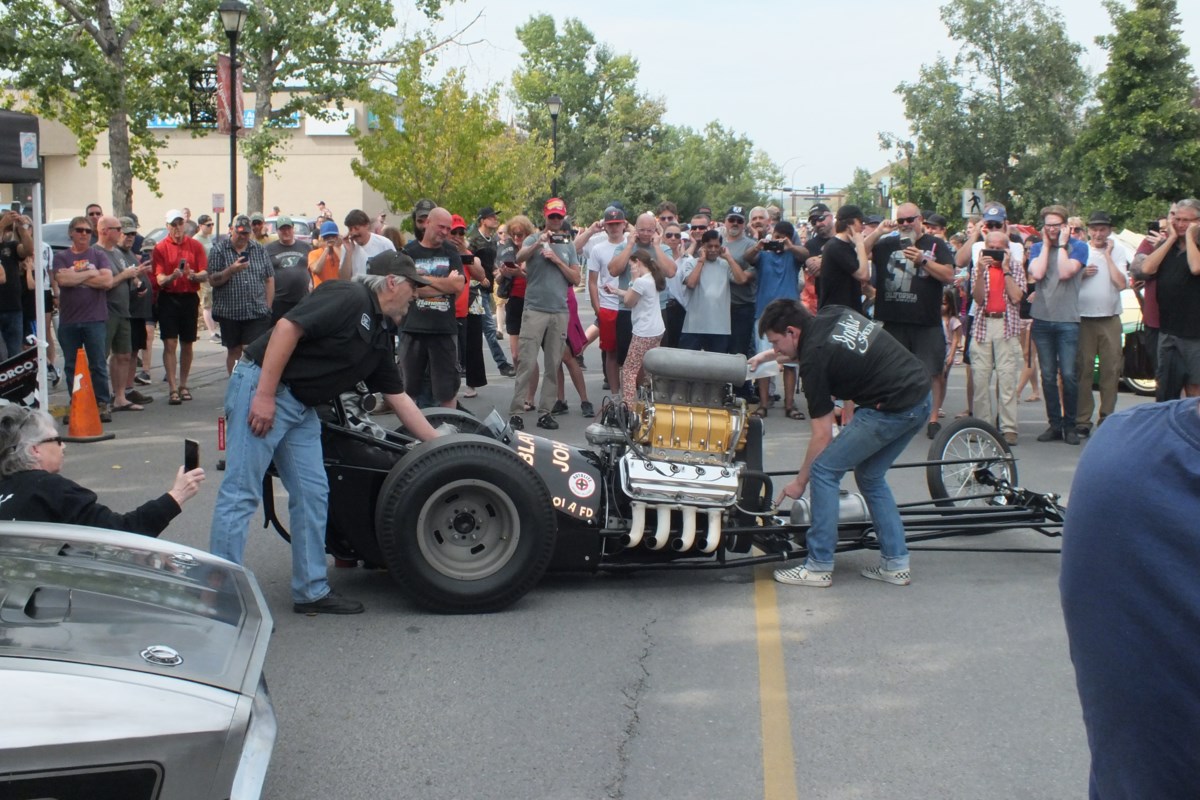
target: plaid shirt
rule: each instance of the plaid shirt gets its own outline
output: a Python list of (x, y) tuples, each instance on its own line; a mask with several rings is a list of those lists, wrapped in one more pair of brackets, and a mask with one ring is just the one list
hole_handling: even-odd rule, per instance
[[(987, 329), (987, 318), (985, 310), (992, 270), (988, 268), (984, 277), (984, 293), (985, 303), (977, 307), (972, 329), (972, 336), (978, 342), (985, 341)], [(1004, 338), (1013, 338), (1019, 336), (1021, 324), (1020, 313), (1020, 301), (1014, 304), (1005, 292)], [(1018, 245), (1021, 250), (1021, 257), (1016, 257), (1015, 249), (1010, 245), (1009, 271), (1023, 295), (1027, 285), (1024, 263), (1024, 248)], [(981, 255), (983, 244), (977, 242), (973, 247), (973, 270)]]
[(271, 260), (261, 245), (251, 240), (242, 254), (235, 252), (229, 239), (224, 239), (213, 246), (208, 258), (208, 270), (210, 275), (218, 274), (230, 267), (244, 254), (250, 263), (246, 269), (233, 275), (229, 281), (223, 285), (213, 287), (213, 316), (233, 321), (245, 321), (269, 317), (271, 313), (266, 296), (266, 282), (275, 278)]

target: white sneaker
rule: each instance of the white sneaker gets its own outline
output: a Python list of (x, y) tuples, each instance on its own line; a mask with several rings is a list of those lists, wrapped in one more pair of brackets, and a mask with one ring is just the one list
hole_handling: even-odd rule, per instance
[(881, 566), (875, 566), (862, 569), (860, 573), (863, 577), (896, 585), (904, 586), (911, 584), (911, 574), (908, 568), (901, 570), (889, 570), (885, 569)]
[(822, 572), (810, 571), (804, 564), (786, 569), (780, 569), (773, 572), (774, 578), (777, 582), (794, 585), (810, 586), (824, 588), (831, 586), (832, 582), (832, 572)]

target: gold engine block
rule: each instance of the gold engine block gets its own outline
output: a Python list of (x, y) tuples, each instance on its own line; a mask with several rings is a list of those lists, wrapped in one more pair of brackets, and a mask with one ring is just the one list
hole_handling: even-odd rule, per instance
[(730, 409), (667, 404), (642, 403), (638, 408), (642, 422), (636, 437), (640, 444), (648, 448), (651, 456), (696, 463), (729, 464), (733, 453), (745, 446), (746, 428), (743, 423), (743, 415)]

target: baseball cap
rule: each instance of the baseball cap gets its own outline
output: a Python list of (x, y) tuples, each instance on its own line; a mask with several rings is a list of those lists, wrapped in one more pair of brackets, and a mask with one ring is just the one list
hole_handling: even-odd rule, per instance
[(453, 214), (451, 221), (451, 232), (460, 228), (465, 230), (467, 227), (465, 220), (461, 215)]
[(864, 224), (871, 225), (878, 225), (882, 223), (883, 217), (879, 215), (868, 215), (864, 217)]
[(1096, 225), (1112, 226), (1112, 221), (1110, 216), (1106, 211), (1098, 210), (1093, 212), (1089, 217), (1087, 223), (1089, 226)]
[(614, 222), (623, 222), (627, 220), (623, 210), (614, 206), (610, 206), (604, 210), (603, 220), (605, 223)]
[(543, 211), (543, 216), (558, 215), (565, 217), (567, 212), (565, 202), (559, 198), (552, 198), (545, 203)]
[(393, 250), (387, 250), (369, 258), (367, 262), (367, 274), (376, 276), (397, 275), (419, 285), (429, 285), (429, 279), (417, 271), (413, 259), (405, 253)]
[(982, 217), (983, 222), (1005, 222), (1007, 218), (1006, 209), (1002, 204), (997, 203), (987, 204), (983, 212)]
[(730, 207), (725, 216), (726, 220), (730, 217), (739, 217), (744, 220), (746, 217), (746, 213), (744, 207), (740, 205), (734, 205)]
[(860, 206), (849, 204), (840, 207), (837, 212), (836, 216), (836, 220), (840, 222), (844, 222), (852, 220), (864, 220), (864, 215)]
[[(201, 214), (197, 220), (197, 224), (202, 226), (213, 222), (213, 218), (207, 214)], [(134, 223), (136, 226), (136, 219)]]
[(171, 209), (166, 212), (165, 221), (168, 225), (177, 219), (183, 220), (184, 216), (182, 211), (178, 209)]
[(289, 216), (278, 216), (276, 219), (276, 229), (287, 227), (294, 227), (294, 222)]
[(130, 217), (125, 216), (120, 218), (121, 229), (122, 233), (136, 233), (138, 228), (135, 222)]
[(239, 215), (233, 222), (232, 228), (236, 232), (249, 232), (251, 227), (251, 219), (243, 215)]
[(479, 210), (477, 217), (478, 220), (482, 220), (498, 216), (496, 210), (491, 206), (485, 206)]
[(436, 208), (436, 204), (432, 200), (426, 199), (419, 199), (414, 206), (413, 213), (413, 218), (419, 218), (423, 216), (428, 216), (433, 209)]
[(925, 218), (925, 222), (929, 225), (941, 228), (945, 228), (948, 227), (948, 222), (947, 218), (939, 214), (934, 213)]
[(814, 217), (822, 216), (830, 212), (830, 208), (824, 203), (816, 203), (809, 209), (808, 216), (810, 220)]
[(261, 223), (265, 222), (265, 216), (260, 212), (254, 212), (249, 215), (249, 222), (252, 223), (259, 222)]
[(319, 231), (319, 236), (323, 238), (327, 236), (335, 236), (339, 235), (339, 230), (337, 224), (331, 220), (327, 220), (321, 224)]

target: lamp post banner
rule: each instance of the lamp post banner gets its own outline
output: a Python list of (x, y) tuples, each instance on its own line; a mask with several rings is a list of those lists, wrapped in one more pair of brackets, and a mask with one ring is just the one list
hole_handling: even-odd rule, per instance
[[(229, 85), (230, 59), (228, 55), (218, 55), (217, 74), (217, 88), (216, 95), (218, 132), (227, 136), (230, 132), (230, 115), (229, 111), (230, 97)], [(241, 123), (244, 119), (243, 69), (239, 67), (236, 72), (236, 88), (235, 93), (237, 101), (236, 118), (239, 122), (237, 136), (244, 136), (244, 127)]]

